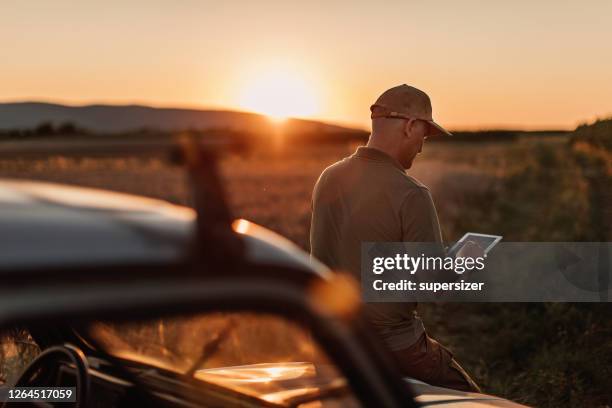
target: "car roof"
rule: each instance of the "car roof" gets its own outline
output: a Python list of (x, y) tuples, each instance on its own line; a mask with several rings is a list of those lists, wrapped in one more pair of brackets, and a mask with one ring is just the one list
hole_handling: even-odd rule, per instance
[[(35, 181), (0, 179), (0, 272), (9, 273), (23, 269), (44, 268), (142, 264), (165, 264), (179, 262), (187, 258), (194, 238), (196, 214), (193, 209), (169, 203), (161, 200), (102, 190)], [(291, 242), (269, 230), (245, 220), (237, 220), (233, 226), (234, 232), (244, 238), (246, 256), (252, 261), (296, 268), (308, 273), (325, 277), (330, 273), (322, 264), (310, 260), (306, 254)]]

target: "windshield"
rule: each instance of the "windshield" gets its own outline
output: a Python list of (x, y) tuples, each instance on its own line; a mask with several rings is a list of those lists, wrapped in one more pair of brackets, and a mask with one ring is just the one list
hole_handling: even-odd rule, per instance
[(314, 342), (308, 332), (296, 324), (277, 316), (251, 313), (210, 313), (197, 316), (155, 320), (137, 323), (119, 324), (100, 322), (93, 325), (89, 335), (108, 352), (115, 356), (186, 375), (271, 402), (294, 405), (301, 400), (333, 399), (343, 393), (342, 406), (356, 406), (355, 402), (347, 390), (346, 381)]

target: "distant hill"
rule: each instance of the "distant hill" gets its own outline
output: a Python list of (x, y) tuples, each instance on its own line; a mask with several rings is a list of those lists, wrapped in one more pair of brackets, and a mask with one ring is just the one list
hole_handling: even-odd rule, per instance
[[(79, 128), (96, 133), (120, 133), (138, 131), (144, 129), (168, 132), (186, 130), (199, 130), (224, 129), (259, 134), (274, 132), (274, 124), (265, 116), (247, 112), (169, 108), (158, 108), (136, 105), (104, 105), (70, 106), (48, 103), (25, 102), (21, 103), (0, 103), (0, 131), (19, 129), (32, 129), (47, 121), (54, 124), (71, 123)], [(341, 133), (354, 132), (363, 133), (363, 130), (352, 129), (316, 121), (297, 119), (289, 119), (284, 125), (293, 133)]]

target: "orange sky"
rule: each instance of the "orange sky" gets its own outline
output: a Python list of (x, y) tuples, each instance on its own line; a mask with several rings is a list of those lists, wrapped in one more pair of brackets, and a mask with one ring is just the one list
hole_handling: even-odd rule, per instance
[(377, 95), (388, 87), (407, 82), (424, 90), (432, 96), (435, 119), (448, 128), (516, 127), (521, 128), (573, 128), (577, 123), (612, 114), (612, 2), (608, 0), (566, 1), (406, 1), (264, 1), (222, 2), (141, 0), (104, 2), (4, 0), (0, 3), (0, 101), (40, 100), (79, 104), (97, 102), (260, 110), (281, 115), (292, 114), (365, 127), (369, 124), (368, 108)]

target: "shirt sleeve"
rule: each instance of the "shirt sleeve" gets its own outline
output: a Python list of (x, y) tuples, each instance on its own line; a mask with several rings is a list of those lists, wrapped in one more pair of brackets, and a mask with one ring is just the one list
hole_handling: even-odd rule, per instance
[(407, 192), (402, 204), (400, 212), (402, 227), (402, 240), (406, 242), (434, 242), (442, 244), (442, 237), (441, 230), (436, 210), (429, 190), (425, 188), (413, 188)]
[[(443, 242), (440, 225), (435, 207), (429, 190), (425, 188), (415, 188), (408, 193), (403, 203), (401, 213), (403, 238), (403, 242), (432, 243), (436, 245), (428, 245), (423, 247), (423, 253), (428, 256), (445, 257), (446, 253)], [(450, 270), (443, 269), (437, 270), (428, 270), (428, 274), (415, 274), (415, 279), (422, 278), (426, 278), (430, 282), (454, 282), (461, 276)]]

